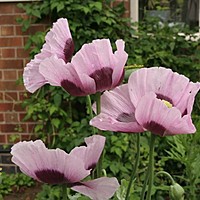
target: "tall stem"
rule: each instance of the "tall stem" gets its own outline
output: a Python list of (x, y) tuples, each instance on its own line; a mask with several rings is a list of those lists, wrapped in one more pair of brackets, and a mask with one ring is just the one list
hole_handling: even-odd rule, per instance
[(101, 93), (99, 92), (97, 93), (96, 94), (96, 113), (97, 115), (100, 114), (101, 110)]
[(62, 186), (62, 200), (69, 200), (69, 198), (67, 192), (67, 187), (64, 183)]
[[(97, 171), (97, 178), (101, 177), (102, 173), (102, 165), (104, 154), (104, 153), (103, 151), (100, 157), (99, 161), (97, 165), (97, 169), (96, 167)], [(100, 114), (101, 110), (101, 93), (99, 92), (100, 93), (96, 93), (96, 113), (97, 115)]]
[(140, 155), (140, 134), (137, 134), (136, 136), (137, 138), (137, 142), (136, 140), (137, 144), (137, 152), (136, 156), (135, 165), (132, 166), (134, 166), (132, 171), (129, 183), (127, 190), (127, 191), (126, 195), (125, 200), (128, 200), (129, 199), (130, 191), (132, 184), (132, 183), (134, 179), (135, 178), (139, 163)]
[(149, 182), (147, 194), (147, 200), (151, 200), (151, 196), (153, 183), (154, 177), (154, 152), (155, 140), (156, 136), (153, 134), (151, 134), (150, 145), (149, 160), (149, 174), (150, 172), (149, 177)]
[[(91, 100), (90, 95), (88, 95), (86, 96), (87, 100), (88, 107), (90, 118), (91, 120), (93, 117), (93, 113)], [(95, 133), (95, 129), (92, 125), (92, 129), (94, 135)]]

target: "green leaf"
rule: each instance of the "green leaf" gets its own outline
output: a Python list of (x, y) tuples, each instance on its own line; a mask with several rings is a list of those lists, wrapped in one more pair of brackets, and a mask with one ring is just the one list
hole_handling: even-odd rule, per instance
[(61, 121), (57, 118), (55, 118), (51, 120), (52, 124), (53, 125), (57, 128), (59, 128), (60, 122)]

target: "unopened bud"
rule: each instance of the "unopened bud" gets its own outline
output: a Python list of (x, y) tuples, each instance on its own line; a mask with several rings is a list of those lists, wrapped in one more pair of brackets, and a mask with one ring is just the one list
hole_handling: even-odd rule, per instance
[(171, 200), (184, 200), (184, 190), (178, 183), (174, 183), (174, 184), (170, 186), (170, 188), (169, 192)]

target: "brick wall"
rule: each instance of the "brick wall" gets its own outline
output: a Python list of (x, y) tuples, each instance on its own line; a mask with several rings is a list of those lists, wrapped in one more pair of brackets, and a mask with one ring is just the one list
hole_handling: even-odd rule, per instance
[[(26, 111), (21, 108), (21, 103), (24, 98), (24, 94), (26, 93), (25, 88), (21, 85), (17, 85), (16, 82), (22, 75), (24, 67), (29, 60), (29, 52), (24, 50), (24, 46), (26, 41), (29, 34), (33, 34), (37, 31), (44, 31), (47, 24), (33, 24), (30, 29), (26, 32), (21, 32), (21, 27), (16, 21), (16, 17), (26, 17), (26, 15), (23, 10), (22, 10), (17, 7), (17, 3), (6, 3), (0, 2), (0, 165), (3, 169), (3, 171), (16, 172), (17, 170), (16, 166), (12, 165), (9, 152), (11, 148), (4, 149), (2, 145), (8, 144), (8, 148), (13, 142), (11, 136), (16, 136), (17, 141), (20, 140), (29, 140), (31, 135), (34, 124), (30, 122), (23, 122), (22, 120), (26, 112)], [(129, 0), (124, 1), (127, 11), (125, 12), (125, 16), (129, 16), (130, 14), (129, 10), (130, 6)], [(120, 2), (117, 1), (112, 4), (115, 5)]]
[(16, 3), (6, 3), (0, 2), (0, 167), (2, 167), (4, 171), (14, 172), (18, 169), (13, 165), (10, 160), (9, 148), (5, 149), (3, 147), (4, 144), (10, 144), (13, 142), (11, 136), (16, 136), (16, 140), (26, 140), (30, 139), (31, 134), (34, 124), (30, 122), (23, 122), (22, 120), (25, 114), (25, 110), (23, 110), (21, 106), (21, 102), (24, 98), (25, 90), (23, 86), (15, 83), (21, 77), (23, 72), (23, 68), (29, 60), (29, 52), (24, 50), (24, 46), (26, 41), (29, 34), (33, 34), (37, 31), (44, 31), (47, 25), (43, 24), (35, 24), (31, 26), (30, 30), (26, 32), (22, 32), (21, 27), (16, 21), (16, 17), (26, 17), (24, 11), (18, 8)]

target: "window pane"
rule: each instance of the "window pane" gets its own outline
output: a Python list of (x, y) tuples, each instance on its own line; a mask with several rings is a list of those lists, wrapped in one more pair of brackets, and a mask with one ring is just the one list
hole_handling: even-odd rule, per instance
[(142, 20), (146, 15), (149, 16), (159, 17), (161, 21), (166, 22), (171, 22), (186, 23), (190, 25), (191, 27), (198, 26), (199, 20), (199, 0), (139, 0), (139, 19)]

